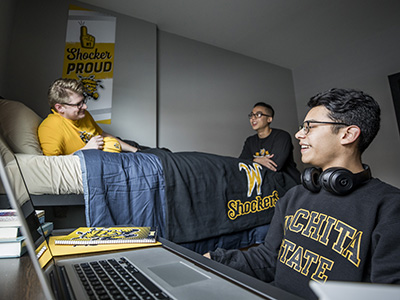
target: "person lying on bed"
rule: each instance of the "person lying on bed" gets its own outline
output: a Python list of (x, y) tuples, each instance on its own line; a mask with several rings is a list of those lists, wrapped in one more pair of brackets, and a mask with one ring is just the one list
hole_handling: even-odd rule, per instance
[(72, 154), (78, 150), (93, 149), (98, 149), (111, 152), (119, 152), (123, 151), (130, 152), (137, 152), (137, 148), (103, 131), (95, 121), (87, 110), (86, 99), (84, 95), (84, 87), (80, 81), (73, 79), (60, 78), (53, 82), (48, 91), (48, 99), (52, 112), (43, 120), (38, 129), (38, 137), (43, 153), (48, 156)]
[(302, 161), (319, 168), (307, 168), (302, 175), (302, 184), (292, 188), (277, 202), (270, 228), (263, 244), (245, 251), (219, 249), (204, 255), (215, 260), (247, 273), (306, 299), (315, 299), (316, 296), (309, 287), (310, 280), (322, 283), (328, 280), (400, 284), (400, 190), (371, 176), (369, 167), (362, 163), (361, 155), (375, 137), (380, 127), (380, 109), (378, 103), (371, 97), (362, 92), (353, 90), (333, 89), (312, 97), (308, 103), (310, 109), (296, 135), (301, 147)]

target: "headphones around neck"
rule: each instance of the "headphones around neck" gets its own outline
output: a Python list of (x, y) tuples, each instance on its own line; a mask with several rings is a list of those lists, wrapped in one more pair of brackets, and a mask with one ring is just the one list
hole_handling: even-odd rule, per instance
[(364, 171), (354, 174), (348, 170), (343, 168), (333, 167), (326, 170), (322, 172), (320, 168), (313, 167), (305, 169), (301, 175), (301, 181), (304, 187), (314, 193), (318, 193), (321, 189), (321, 187), (330, 192), (337, 195), (345, 195), (353, 191), (359, 186), (367, 181), (372, 178), (370, 169), (368, 165), (363, 164)]

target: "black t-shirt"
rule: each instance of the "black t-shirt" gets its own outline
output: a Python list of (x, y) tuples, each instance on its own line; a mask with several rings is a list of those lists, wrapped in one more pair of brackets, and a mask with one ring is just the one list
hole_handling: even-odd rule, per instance
[(277, 171), (286, 172), (298, 183), (300, 183), (300, 173), (296, 167), (293, 156), (293, 146), (290, 134), (283, 130), (273, 128), (269, 136), (265, 138), (261, 139), (256, 134), (247, 138), (244, 144), (242, 152), (238, 158), (253, 160), (257, 156), (262, 156), (274, 154), (273, 160), (277, 165)]

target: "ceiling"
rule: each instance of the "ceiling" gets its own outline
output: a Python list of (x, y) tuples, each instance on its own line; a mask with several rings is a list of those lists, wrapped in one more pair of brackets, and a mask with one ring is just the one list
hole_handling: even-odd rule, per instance
[(79, 0), (82, 2), (147, 21), (156, 24), (160, 30), (179, 35), (291, 69), (296, 69), (319, 57), (326, 57), (335, 53), (335, 49), (346, 47), (356, 49), (359, 43), (367, 41), (400, 23), (400, 0), (394, 0), (111, 0)]

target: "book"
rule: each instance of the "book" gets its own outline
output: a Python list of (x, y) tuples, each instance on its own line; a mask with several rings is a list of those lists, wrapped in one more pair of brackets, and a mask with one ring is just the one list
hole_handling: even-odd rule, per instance
[(107, 251), (111, 251), (122, 250), (148, 247), (159, 246), (163, 245), (159, 242), (151, 243), (124, 243), (116, 244), (118, 243), (110, 244), (92, 244), (88, 245), (78, 244), (79, 245), (71, 244), (60, 244), (56, 245), (55, 242), (56, 239), (62, 238), (65, 236), (50, 236), (49, 239), (48, 245), (51, 250), (52, 256), (60, 256), (82, 254), (93, 253)]
[(20, 227), (16, 226), (12, 226), (14, 227), (0, 227), (0, 239), (11, 239), (21, 236), (21, 232)]
[(74, 245), (111, 244), (140, 243), (156, 243), (156, 228), (150, 227), (81, 227), (64, 237), (56, 238), (55, 243), (57, 245)]
[(0, 239), (0, 257), (3, 258), (21, 257), (27, 250), (26, 247), (25, 238), (22, 236), (12, 239)]
[(54, 226), (53, 222), (45, 222), (45, 223), (41, 225), (43, 232), (46, 238), (47, 237), (52, 233), (52, 232), (54, 228)]
[[(0, 210), (0, 227), (17, 227), (21, 225), (17, 217), (16, 211), (12, 209), (7, 209), (3, 210)], [(43, 210), (36, 210), (36, 213), (38, 217), (41, 224), (43, 224), (45, 220), (45, 211)]]
[[(13, 226), (11, 227), (0, 227), (0, 239), (14, 239), (22, 235), (21, 230), (19, 226)], [(44, 235), (47, 237), (51, 234), (54, 228), (54, 226), (52, 222), (44, 222), (41, 226), (43, 230)]]

